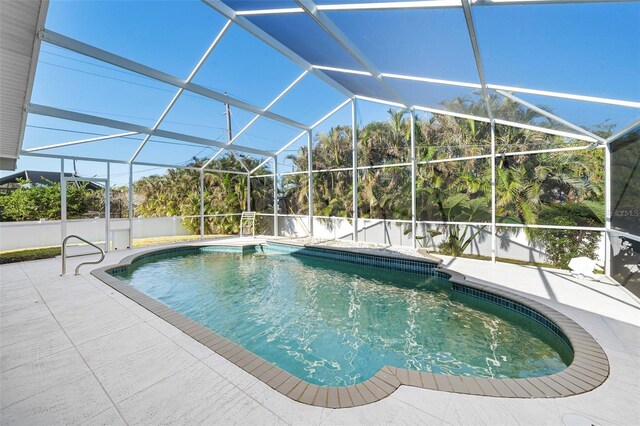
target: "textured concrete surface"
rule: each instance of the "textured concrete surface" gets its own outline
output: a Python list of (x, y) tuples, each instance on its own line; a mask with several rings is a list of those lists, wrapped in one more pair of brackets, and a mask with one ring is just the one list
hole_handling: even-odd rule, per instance
[[(548, 305), (571, 318), (587, 330), (605, 350), (611, 366), (610, 376), (603, 385), (588, 393), (564, 398), (522, 399), (473, 396), (402, 386), (387, 398), (366, 406), (338, 410), (309, 406), (289, 399), (121, 294), (89, 275), (90, 266), (83, 268), (80, 276), (59, 277), (59, 258), (0, 266), (0, 401), (0, 423), (5, 424), (190, 424), (196, 423), (241, 424), (509, 424), (556, 425), (582, 418), (599, 425), (640, 423), (640, 304), (621, 289), (607, 284), (574, 279), (566, 272), (461, 259), (445, 259), (445, 266), (477, 279), (494, 283)], [(115, 263), (132, 252), (109, 253), (105, 264)]]

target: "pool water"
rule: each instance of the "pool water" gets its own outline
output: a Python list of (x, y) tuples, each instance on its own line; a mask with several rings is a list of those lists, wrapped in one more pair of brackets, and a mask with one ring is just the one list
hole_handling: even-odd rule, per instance
[(245, 254), (205, 252), (190, 254), (170, 254), (137, 261), (127, 272), (115, 276), (136, 288), (294, 375), (311, 383), (327, 386), (346, 386), (365, 381), (385, 365), (435, 373), (502, 378), (534, 377), (551, 374), (566, 368), (572, 357), (571, 351), (562, 340), (546, 328), (524, 316), (491, 303), (453, 291), (449, 280), (305, 256), (257, 253)]

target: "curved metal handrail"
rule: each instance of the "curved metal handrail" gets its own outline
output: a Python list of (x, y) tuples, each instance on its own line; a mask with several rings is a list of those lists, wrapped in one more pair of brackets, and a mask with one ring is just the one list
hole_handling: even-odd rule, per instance
[[(75, 257), (96, 254), (100, 254), (101, 258), (97, 261), (85, 262), (81, 263), (76, 267), (75, 271), (75, 275), (79, 275), (79, 268), (84, 265), (93, 264), (99, 264), (104, 260), (105, 256), (105, 252), (100, 247), (85, 239), (76, 235), (70, 235), (63, 239), (62, 246), (62, 275), (66, 275), (66, 259), (69, 257)], [(75, 238), (99, 250), (99, 253), (97, 252), (80, 254), (72, 256), (66, 256), (66, 247), (67, 241), (72, 238)]]

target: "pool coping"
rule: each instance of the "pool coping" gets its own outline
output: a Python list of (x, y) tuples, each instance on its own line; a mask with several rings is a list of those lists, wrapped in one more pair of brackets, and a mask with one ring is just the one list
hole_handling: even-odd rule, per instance
[(436, 258), (426, 259), (405, 255), (374, 254), (353, 249), (301, 244), (275, 240), (271, 243), (338, 251), (436, 264), (435, 270), (448, 275), (451, 282), (468, 288), (502, 297), (524, 305), (544, 316), (563, 332), (571, 344), (574, 354), (573, 360), (567, 368), (551, 375), (533, 378), (507, 379), (484, 378), (438, 374), (385, 366), (372, 377), (361, 383), (345, 387), (328, 387), (316, 385), (294, 376), (239, 345), (207, 328), (109, 274), (111, 270), (128, 267), (137, 259), (155, 253), (197, 247), (209, 247), (213, 246), (234, 247), (259, 246), (259, 242), (217, 243), (203, 243), (199, 242), (149, 250), (125, 257), (117, 264), (94, 269), (90, 274), (183, 332), (288, 398), (305, 404), (328, 408), (347, 408), (365, 405), (386, 398), (402, 385), (469, 395), (511, 398), (551, 398), (572, 396), (588, 392), (600, 386), (608, 378), (610, 369), (608, 359), (603, 349), (591, 335), (574, 321), (552, 308), (544, 304), (504, 289), (474, 282), (458, 272), (441, 267), (442, 261)]

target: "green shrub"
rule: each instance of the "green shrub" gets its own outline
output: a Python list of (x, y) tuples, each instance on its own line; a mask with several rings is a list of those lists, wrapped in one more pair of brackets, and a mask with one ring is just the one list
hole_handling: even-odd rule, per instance
[[(571, 258), (584, 256), (596, 259), (598, 246), (602, 233), (595, 231), (546, 229), (534, 229), (532, 233), (533, 241), (544, 248), (546, 253), (548, 262), (557, 268), (567, 269)], [(602, 226), (604, 219), (604, 206), (594, 203), (568, 203), (561, 205), (543, 208), (539, 216), (541, 223), (560, 226)]]
[[(6, 195), (0, 196), (0, 221), (34, 221), (42, 219), (49, 220), (61, 220), (61, 202), (60, 183), (41, 185), (29, 186), (29, 180), (21, 181), (22, 186)], [(67, 214), (69, 218), (81, 217), (91, 211), (104, 211), (104, 196), (102, 191), (88, 190), (85, 183), (78, 185), (69, 185), (67, 189)]]

